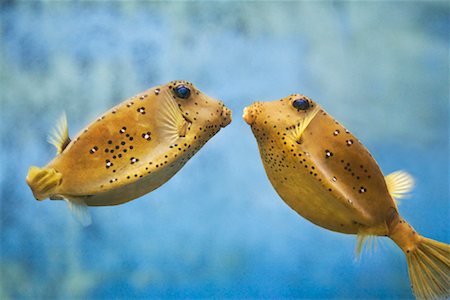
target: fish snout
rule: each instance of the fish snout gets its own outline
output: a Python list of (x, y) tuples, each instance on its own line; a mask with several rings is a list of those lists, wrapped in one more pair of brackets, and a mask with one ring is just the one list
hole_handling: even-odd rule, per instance
[(243, 111), (243, 116), (242, 116), (246, 123), (251, 126), (255, 122), (256, 118), (255, 106), (254, 105), (250, 105), (250, 106), (245, 107)]
[(229, 109), (225, 106), (223, 106), (222, 109), (221, 116), (222, 120), (220, 125), (222, 128), (227, 126), (227, 125), (231, 123), (232, 119), (232, 114), (230, 109)]

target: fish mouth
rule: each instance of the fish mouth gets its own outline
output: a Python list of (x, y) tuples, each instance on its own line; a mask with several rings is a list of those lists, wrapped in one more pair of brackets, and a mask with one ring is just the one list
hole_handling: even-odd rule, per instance
[(232, 119), (232, 114), (231, 110), (224, 106), (223, 105), (221, 114), (222, 120), (222, 121), (220, 125), (223, 128), (227, 126), (227, 125), (231, 123)]
[(256, 119), (256, 115), (253, 108), (253, 105), (252, 105), (244, 108), (243, 112), (243, 116), (242, 116), (246, 123), (251, 126), (252, 125), (253, 125)]

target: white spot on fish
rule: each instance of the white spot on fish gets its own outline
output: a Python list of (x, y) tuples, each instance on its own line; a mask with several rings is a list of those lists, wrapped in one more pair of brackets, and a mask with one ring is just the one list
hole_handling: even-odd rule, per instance
[(97, 148), (99, 147), (95, 146), (91, 149), (90, 148), (90, 153), (93, 154), (99, 149)]
[(151, 140), (150, 132), (146, 132), (148, 133), (144, 133), (143, 132), (142, 137), (147, 140)]

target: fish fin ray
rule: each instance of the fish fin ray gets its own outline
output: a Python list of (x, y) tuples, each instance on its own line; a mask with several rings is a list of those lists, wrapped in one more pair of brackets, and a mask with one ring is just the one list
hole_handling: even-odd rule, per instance
[(306, 113), (305, 111), (305, 114), (301, 121), (295, 125), (295, 127), (291, 132), (291, 136), (297, 143), (301, 143), (301, 138), (304, 131), (309, 124), (319, 111), (320, 110), (319, 106), (315, 105), (311, 110)]
[(391, 196), (395, 199), (398, 205), (398, 200), (408, 197), (414, 186), (415, 182), (413, 176), (408, 173), (404, 171), (400, 170), (392, 173), (386, 176), (385, 177), (386, 184), (389, 192)]
[(450, 245), (422, 237), (421, 241), (414, 250), (406, 254), (409, 275), (414, 293), (417, 299), (448, 299), (450, 296)]
[(48, 138), (48, 142), (53, 145), (54, 145), (57, 150), (57, 154), (61, 154), (70, 142), (71, 140), (69, 136), (67, 118), (65, 113), (64, 112), (58, 121), (56, 126), (51, 133)]
[(189, 128), (190, 122), (187, 121), (182, 112), (176, 103), (171, 97), (169, 93), (166, 91), (162, 98), (164, 102), (164, 107), (159, 115), (161, 122), (161, 127), (163, 134), (170, 142), (170, 143), (174, 143), (179, 137), (185, 137), (186, 133)]
[(375, 251), (377, 249), (378, 245), (378, 241), (377, 236), (369, 234), (363, 233), (358, 233), (357, 236), (357, 241), (355, 249), (355, 260), (359, 260), (362, 255), (363, 252), (371, 253)]
[(88, 212), (88, 207), (84, 200), (83, 200), (79, 198), (73, 198), (63, 197), (63, 198), (66, 202), (68, 206), (68, 208), (72, 215), (78, 222), (84, 226), (89, 226), (92, 222), (92, 220), (89, 211)]

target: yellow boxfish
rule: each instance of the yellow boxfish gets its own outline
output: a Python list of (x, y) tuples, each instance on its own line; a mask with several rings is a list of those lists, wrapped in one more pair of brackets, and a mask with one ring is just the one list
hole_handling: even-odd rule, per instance
[(386, 236), (393, 240), (405, 253), (412, 287), (417, 298), (426, 299), (446, 298), (450, 296), (450, 246), (421, 236), (399, 215), (396, 200), (406, 195), (412, 188), (414, 181), (408, 173), (400, 171), (384, 176), (377, 163), (367, 149), (345, 128), (311, 99), (301, 94), (295, 94), (279, 100), (270, 102), (256, 102), (245, 108), (243, 117), (250, 126), (257, 141), (262, 161), (269, 180), (281, 198), (296, 212), (314, 224), (333, 231), (358, 235), (357, 253), (361, 251), (365, 239), (370, 236)]
[(62, 118), (57, 129), (49, 141), (57, 147), (57, 155), (49, 164), (42, 168), (32, 166), (29, 170), (26, 180), (37, 200), (65, 200), (76, 217), (85, 225), (91, 222), (86, 206), (101, 206), (122, 204), (152, 191), (166, 182), (212, 137), (223, 127), (227, 126), (231, 121), (231, 112), (223, 103), (207, 96), (190, 83), (185, 81), (173, 81), (169, 83), (149, 89), (123, 102), (105, 113), (79, 133), (73, 140), (69, 139), (66, 117)]

